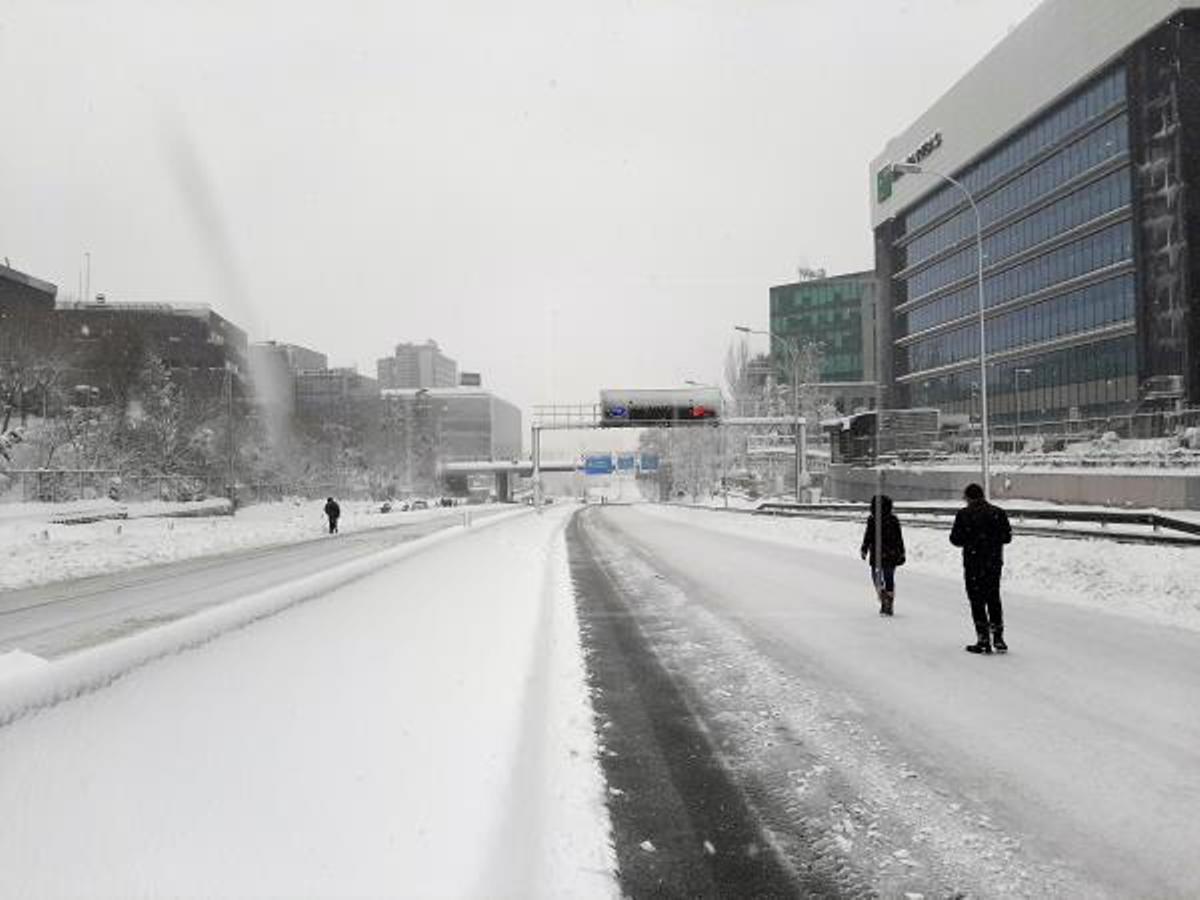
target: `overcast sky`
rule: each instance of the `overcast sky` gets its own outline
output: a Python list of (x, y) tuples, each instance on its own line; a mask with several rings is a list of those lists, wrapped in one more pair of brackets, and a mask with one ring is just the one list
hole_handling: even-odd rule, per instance
[(433, 338), (467, 370), (482, 370), (486, 385), (528, 409), (533, 403), (593, 401), (600, 387), (651, 387), (718, 378), (733, 323), (766, 324), (768, 286), (792, 280), (801, 263), (838, 272), (873, 267), (868, 219), (868, 161), (1036, 5), (1036, 0), (711, 0), (379, 3), (227, 2), (0, 0), (0, 256), (75, 295), (84, 251), (92, 253), (92, 290), (114, 299), (208, 303), (258, 338), (306, 344), (368, 374), (397, 341)]

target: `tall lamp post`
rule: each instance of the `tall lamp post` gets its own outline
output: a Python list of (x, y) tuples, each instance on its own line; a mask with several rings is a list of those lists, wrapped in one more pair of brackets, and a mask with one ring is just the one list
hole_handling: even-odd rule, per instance
[(1014, 391), (1016, 422), (1015, 423), (1015, 436), (1014, 449), (1019, 452), (1020, 444), (1021, 406), (1020, 389), (1020, 375), (1030, 375), (1033, 369), (1027, 368), (1016, 368), (1014, 371)]
[(920, 164), (905, 161), (892, 163), (889, 168), (893, 175), (904, 174), (928, 174), (941, 179), (959, 190), (966, 198), (974, 214), (976, 225), (979, 350), (981, 412), (981, 460), (983, 487), (986, 499), (990, 502), (991, 494), (986, 342), (983, 230), (981, 213), (973, 195), (962, 182), (946, 174)]
[(796, 502), (802, 502), (802, 488), (806, 485), (807, 479), (806, 445), (805, 426), (801, 425), (800, 401), (798, 389), (799, 377), (799, 343), (793, 339), (786, 338), (769, 331), (752, 329), (746, 326), (734, 326), (734, 330), (746, 334), (764, 335), (784, 345), (791, 354), (792, 368), (792, 399), (796, 447), (795, 456)]

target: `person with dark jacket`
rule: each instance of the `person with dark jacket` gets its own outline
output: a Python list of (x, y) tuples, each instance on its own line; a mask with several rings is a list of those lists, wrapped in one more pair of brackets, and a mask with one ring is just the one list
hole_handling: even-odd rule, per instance
[(872, 511), (869, 515), (860, 549), (862, 559), (868, 559), (880, 604), (880, 615), (892, 616), (895, 594), (895, 569), (905, 563), (905, 550), (901, 526), (897, 517), (893, 512), (893, 501), (889, 496), (880, 494), (872, 498)]
[(324, 507), (324, 514), (328, 517), (329, 527), (329, 533), (333, 534), (338, 532), (338, 520), (340, 516), (340, 505), (331, 497), (329, 497)]
[(950, 543), (962, 549), (965, 584), (977, 639), (975, 643), (964, 648), (969, 652), (979, 654), (1004, 653), (1009, 649), (1004, 639), (1004, 626), (1000, 587), (1004, 558), (1003, 547), (1012, 540), (1011, 526), (1004, 510), (987, 502), (982, 486), (970, 483), (963, 493), (967, 505), (957, 513), (950, 536)]

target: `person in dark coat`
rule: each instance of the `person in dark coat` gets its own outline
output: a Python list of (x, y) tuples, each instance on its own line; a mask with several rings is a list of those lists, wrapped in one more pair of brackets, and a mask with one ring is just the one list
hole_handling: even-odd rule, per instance
[(324, 514), (328, 517), (329, 527), (329, 533), (333, 534), (338, 532), (338, 520), (340, 516), (340, 505), (331, 497), (329, 497), (324, 507)]
[(868, 518), (860, 550), (862, 559), (868, 559), (880, 604), (880, 615), (893, 616), (895, 592), (894, 570), (905, 563), (905, 550), (901, 526), (897, 517), (893, 512), (893, 501), (889, 496), (880, 494), (872, 498), (872, 510)]
[(1011, 526), (1004, 510), (987, 502), (982, 486), (970, 483), (964, 491), (966, 506), (957, 513), (950, 536), (950, 543), (962, 549), (964, 579), (977, 639), (975, 643), (964, 648), (969, 652), (978, 654), (1005, 653), (1008, 648), (1004, 638), (1004, 624), (1000, 587), (1004, 558), (1003, 546), (1012, 540)]

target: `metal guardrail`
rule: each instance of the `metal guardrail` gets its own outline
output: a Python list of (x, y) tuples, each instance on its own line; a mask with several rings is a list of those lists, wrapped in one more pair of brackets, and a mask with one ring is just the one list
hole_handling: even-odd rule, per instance
[[(1023, 507), (1005, 505), (1005, 510), (1019, 533), (1105, 539), (1129, 542), (1191, 545), (1200, 546), (1200, 524), (1147, 511), (1103, 510), (1083, 510)], [(861, 521), (870, 511), (870, 503), (833, 503), (801, 504), (781, 502), (764, 502), (752, 512), (756, 514), (784, 516), (843, 519), (852, 517)], [(893, 511), (902, 519), (908, 519), (911, 524), (946, 528), (960, 507), (909, 505), (895, 505)], [(1149, 533), (1143, 534), (1105, 530), (1110, 526), (1130, 526), (1150, 529)], [(1056, 528), (1022, 527), (1026, 521), (1055, 523)], [(1069, 528), (1073, 524), (1091, 524), (1100, 526), (1100, 530)]]

